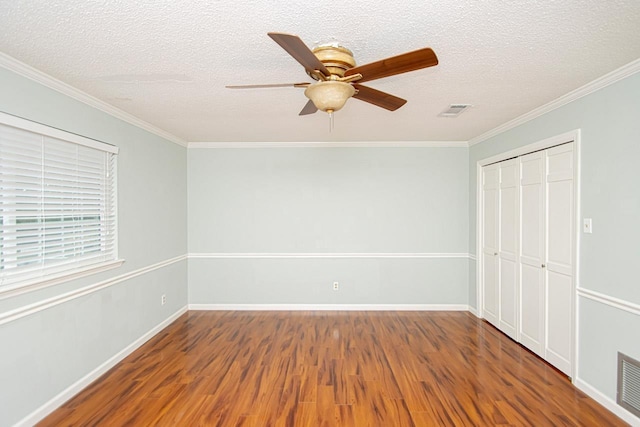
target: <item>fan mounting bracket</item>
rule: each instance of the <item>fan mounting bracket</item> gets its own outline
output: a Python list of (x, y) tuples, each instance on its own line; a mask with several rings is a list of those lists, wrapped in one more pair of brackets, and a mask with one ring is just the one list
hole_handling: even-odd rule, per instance
[(346, 83), (351, 83), (356, 81), (362, 79), (362, 75), (358, 73), (348, 76), (341, 76), (334, 74), (327, 76), (323, 73), (318, 70), (314, 70), (308, 73), (314, 80), (319, 81), (338, 81)]
[(313, 53), (326, 68), (330, 74), (326, 75), (317, 70), (312, 71), (308, 71), (308, 73), (313, 79), (321, 81), (332, 80), (339, 80), (344, 77), (345, 72), (349, 69), (355, 67), (356, 63), (352, 52), (348, 49), (342, 46), (336, 45), (321, 45), (312, 50)]

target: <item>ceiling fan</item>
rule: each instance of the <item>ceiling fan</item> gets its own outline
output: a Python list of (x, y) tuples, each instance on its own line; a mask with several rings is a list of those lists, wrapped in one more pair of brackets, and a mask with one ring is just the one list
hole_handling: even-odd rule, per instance
[(356, 67), (352, 52), (344, 47), (336, 45), (323, 45), (310, 50), (298, 36), (289, 34), (269, 32), (269, 36), (302, 65), (307, 73), (316, 82), (256, 85), (231, 85), (225, 87), (235, 89), (243, 89), (281, 87), (294, 87), (305, 88), (305, 96), (310, 99), (298, 115), (312, 114), (319, 110), (332, 114), (342, 108), (348, 99), (352, 97), (392, 111), (396, 110), (405, 104), (406, 100), (361, 84), (364, 82), (417, 70), (437, 65), (439, 60), (431, 48), (424, 48)]

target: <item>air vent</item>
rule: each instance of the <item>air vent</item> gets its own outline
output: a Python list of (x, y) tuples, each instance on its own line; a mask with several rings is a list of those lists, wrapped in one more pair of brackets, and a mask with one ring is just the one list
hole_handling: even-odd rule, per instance
[(459, 115), (471, 106), (470, 104), (451, 104), (448, 108), (439, 114), (440, 117), (456, 117)]
[(618, 404), (636, 416), (640, 417), (640, 361), (634, 359), (621, 353), (618, 353), (618, 376), (617, 399)]

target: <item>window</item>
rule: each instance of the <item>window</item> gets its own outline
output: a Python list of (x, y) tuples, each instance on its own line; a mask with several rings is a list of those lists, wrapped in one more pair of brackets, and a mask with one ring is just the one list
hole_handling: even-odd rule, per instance
[(0, 292), (73, 276), (103, 268), (117, 259), (116, 182), (116, 161), (117, 147), (4, 114), (1, 114), (0, 122)]

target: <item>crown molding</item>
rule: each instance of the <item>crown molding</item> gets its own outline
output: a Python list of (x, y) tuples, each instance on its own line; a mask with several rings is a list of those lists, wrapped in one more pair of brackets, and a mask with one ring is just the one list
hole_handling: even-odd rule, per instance
[(334, 141), (330, 142), (315, 141), (309, 142), (266, 142), (188, 142), (188, 148), (204, 149), (225, 148), (315, 148), (320, 147), (343, 148), (347, 147), (354, 148), (384, 147), (399, 148), (428, 147), (428, 148), (443, 147), (468, 147), (468, 141), (354, 141), (338, 142)]
[(599, 90), (634, 74), (640, 72), (640, 58), (627, 64), (585, 85), (531, 111), (499, 126), (468, 141), (469, 147), (489, 139), (495, 136), (525, 123), (576, 100)]
[(21, 76), (32, 80), (60, 93), (106, 113), (112, 116), (186, 148), (188, 146), (186, 141), (174, 135), (138, 118), (131, 114), (126, 112), (84, 92), (18, 60), (4, 53), (0, 52), (0, 66), (9, 70)]

